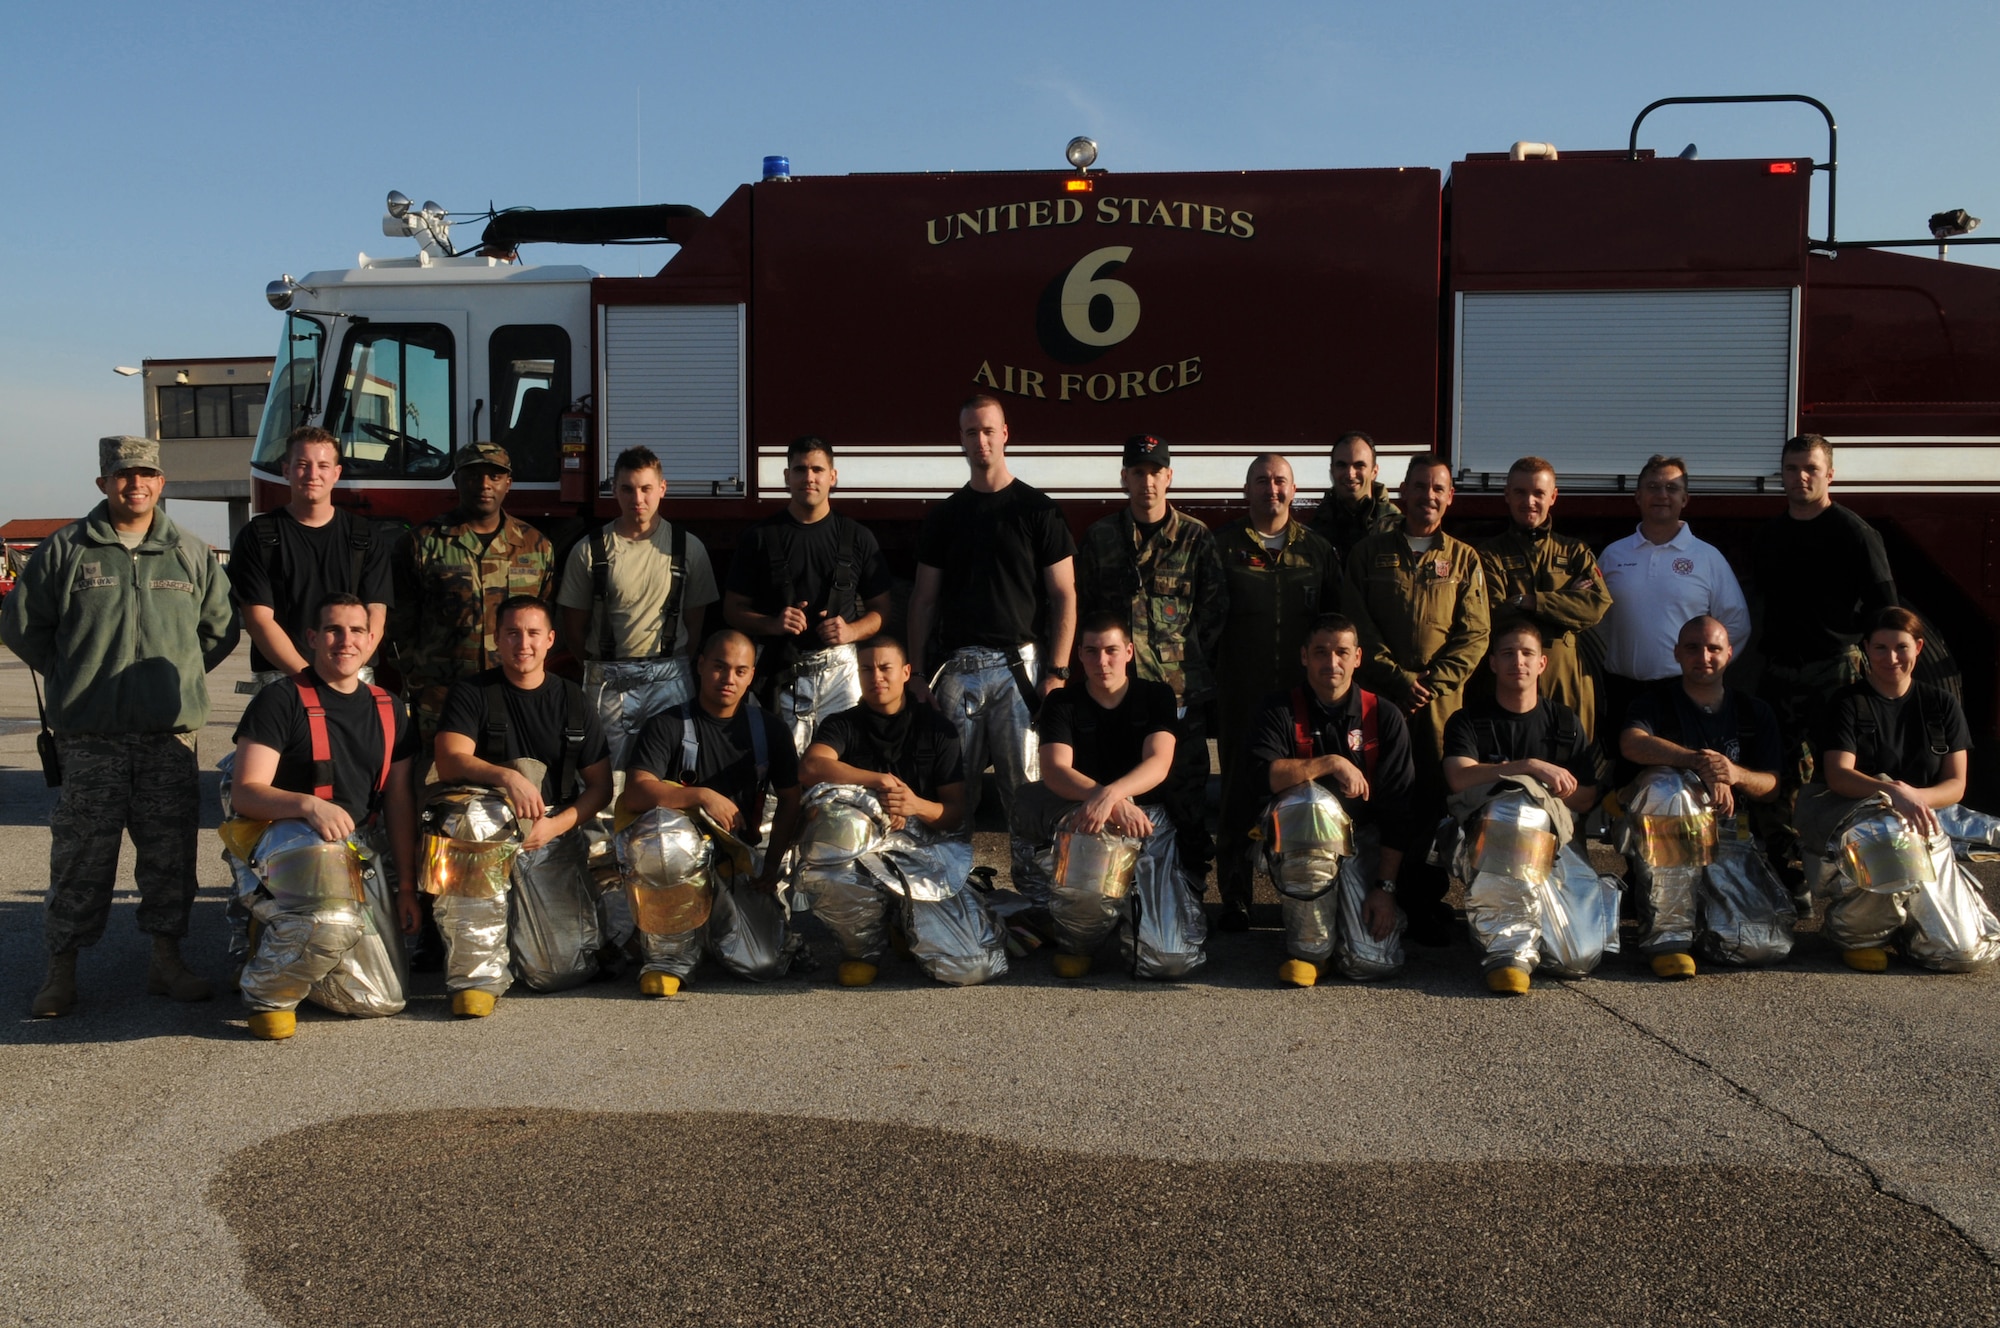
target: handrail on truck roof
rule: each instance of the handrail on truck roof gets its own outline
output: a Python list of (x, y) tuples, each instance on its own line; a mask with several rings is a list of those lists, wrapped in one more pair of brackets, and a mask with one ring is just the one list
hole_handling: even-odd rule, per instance
[(1639, 127), (1650, 113), (1663, 106), (1681, 104), (1729, 104), (1790, 102), (1808, 105), (1819, 111), (1827, 124), (1829, 139), (1828, 159), (1822, 163), (1815, 163), (1812, 169), (1828, 172), (1827, 234), (1822, 246), (1808, 241), (1810, 247), (1838, 248), (1835, 233), (1836, 220), (1837, 150), (1837, 127), (1833, 114), (1827, 106), (1815, 98), (1801, 94), (1749, 94), (1721, 96), (1682, 96), (1662, 98), (1647, 105), (1633, 121), (1628, 141), (1627, 160), (1637, 160)]

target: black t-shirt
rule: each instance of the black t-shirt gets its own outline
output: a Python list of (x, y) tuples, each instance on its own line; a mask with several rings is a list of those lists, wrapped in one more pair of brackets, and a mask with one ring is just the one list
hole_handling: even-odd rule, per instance
[[(1783, 763), (1782, 744), (1775, 716), (1768, 704), (1738, 689), (1726, 688), (1723, 703), (1712, 713), (1705, 713), (1686, 693), (1680, 678), (1671, 678), (1643, 690), (1630, 707), (1620, 729), (1635, 728), (1691, 749), (1717, 751), (1748, 770), (1776, 774)], [(1637, 774), (1639, 767), (1620, 757), (1619, 774), (1621, 784)]]
[[(751, 724), (759, 724), (764, 729), (768, 770), (765, 786), (776, 791), (799, 786), (797, 755), (789, 729), (768, 711), (745, 704), (727, 721), (710, 715), (695, 701), (662, 713), (650, 719), (633, 744), (627, 769), (645, 771), (662, 780), (710, 788), (734, 803), (745, 819), (738, 836), (753, 844), (757, 843), (762, 807)], [(695, 726), (697, 750), (692, 780), (685, 779), (682, 762), (685, 715), (692, 715)]]
[[(577, 772), (608, 758), (608, 744), (595, 707), (583, 701), (578, 684), (546, 673), (541, 687), (524, 691), (507, 682), (502, 669), (494, 668), (454, 683), (446, 698), (438, 730), (472, 738), (478, 758), (500, 764), (525, 758), (540, 761), (547, 767), (541, 792), (552, 805), (563, 805), (572, 800), (581, 787), (565, 790), (557, 787), (563, 759), (569, 692), (577, 693), (584, 737), (576, 761)], [(506, 713), (506, 737), (503, 751), (486, 751), (487, 688), (496, 683), (501, 687)]]
[(1855, 768), (1864, 775), (1887, 777), (1920, 788), (1940, 783), (1944, 758), (1952, 752), (1969, 751), (1973, 743), (1961, 706), (1948, 692), (1917, 682), (1900, 698), (1883, 697), (1864, 679), (1840, 689), (1831, 700), (1817, 745), (1821, 751), (1837, 750), (1855, 754)]
[[(800, 523), (786, 509), (746, 529), (731, 561), (727, 590), (747, 596), (755, 613), (777, 614), (804, 601), (809, 623), (817, 624), (823, 611), (852, 621), (860, 616), (866, 601), (891, 589), (891, 580), (874, 533), (837, 511), (810, 525)], [(803, 636), (766, 638), (760, 673), (791, 665), (799, 653), (818, 648), (817, 638), (809, 633)], [(849, 540), (857, 578), (853, 604), (836, 606), (829, 603), (836, 580), (843, 539)]]
[[(1568, 770), (1583, 785), (1599, 784), (1604, 764), (1596, 744), (1586, 740), (1575, 713), (1545, 697), (1531, 710), (1520, 715), (1503, 708), (1496, 698), (1480, 697), (1470, 701), (1446, 723), (1443, 757), (1468, 757), (1481, 764), (1498, 764), (1530, 759), (1545, 761)], [(1569, 741), (1561, 741), (1566, 730)]]
[[(355, 593), (365, 604), (393, 604), (389, 543), (367, 521), (339, 508), (324, 527), (305, 527), (283, 508), (246, 522), (233, 543), (228, 571), (234, 597), (241, 605), (268, 607), (299, 653), (309, 661), (312, 654), (305, 637), (315, 607), (328, 592)], [(358, 587), (353, 576), (354, 538), (368, 536)], [(252, 642), (251, 669), (259, 672), (277, 667)], [(267, 548), (259, 533), (260, 528), (277, 531), (277, 546)]]
[[(314, 686), (326, 716), (329, 751), (333, 767), (334, 802), (361, 823), (380, 806), (381, 797), (376, 791), (383, 759), (383, 731), (374, 697), (366, 685), (344, 694), (321, 682)], [(296, 685), (281, 680), (263, 688), (248, 704), (232, 739), (247, 739), (280, 753), (273, 787), (286, 792), (312, 794), (316, 785), (309, 722)], [(392, 762), (413, 756), (418, 742), (403, 701), (390, 697), (396, 723)]]
[(928, 512), (918, 543), (918, 562), (942, 571), (937, 620), (946, 651), (972, 646), (1006, 649), (1032, 641), (1038, 636), (1040, 612), (1044, 604), (1043, 569), (1074, 556), (1075, 547), (1059, 508), (1046, 494), (1017, 479), (994, 495), (964, 487)]
[[(1365, 736), (1359, 687), (1350, 687), (1346, 695), (1331, 707), (1324, 704), (1309, 689), (1305, 690), (1306, 720), (1314, 757), (1338, 753), (1362, 770), (1370, 785), (1368, 800), (1351, 800), (1342, 795), (1330, 777), (1317, 781), (1334, 793), (1356, 823), (1379, 825), (1385, 843), (1402, 844), (1410, 827), (1409, 796), (1414, 783), (1413, 750), (1406, 721), (1397, 705), (1379, 699), (1375, 708), (1377, 748), (1375, 770), (1369, 773), (1365, 761)], [(1299, 757), (1292, 692), (1280, 692), (1266, 696), (1250, 735), (1248, 752), (1256, 767), (1253, 776), (1260, 794), (1267, 789), (1270, 766), (1277, 761)]]
[(1765, 523), (1756, 533), (1753, 570), (1763, 599), (1763, 625), (1757, 637), (1769, 658), (1786, 664), (1830, 659), (1855, 642), (1876, 613), (1899, 602), (1881, 536), (1863, 518), (1836, 504), (1813, 519), (1802, 521), (1783, 515)]
[(872, 772), (893, 774), (926, 800), (937, 801), (940, 788), (965, 781), (960, 742), (955, 728), (931, 707), (907, 703), (894, 715), (882, 715), (863, 705), (829, 716), (815, 731), (811, 745), (825, 745), (844, 763)]
[(1072, 747), (1072, 768), (1101, 785), (1123, 778), (1142, 762), (1145, 739), (1153, 733), (1175, 733), (1177, 701), (1169, 684), (1136, 679), (1130, 681), (1122, 703), (1107, 709), (1091, 698), (1083, 682), (1079, 680), (1048, 694), (1035, 726), (1043, 744), (1058, 743)]

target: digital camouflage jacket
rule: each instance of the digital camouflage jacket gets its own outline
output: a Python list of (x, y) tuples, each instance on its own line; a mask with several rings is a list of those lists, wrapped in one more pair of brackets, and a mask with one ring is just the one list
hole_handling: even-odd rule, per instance
[(393, 552), (394, 602), (388, 613), (386, 635), (405, 680), (406, 694), (429, 734), (452, 683), (497, 665), (497, 609), (504, 600), (515, 595), (534, 595), (549, 601), (554, 570), (554, 549), (543, 533), (508, 515), (488, 547), (457, 512), (449, 512), (413, 529)]
[(1095, 612), (1112, 611), (1125, 616), (1132, 627), (1138, 678), (1170, 684), (1182, 704), (1203, 704), (1215, 694), (1215, 658), (1228, 613), (1228, 589), (1214, 537), (1201, 522), (1171, 507), (1165, 523), (1149, 538), (1143, 538), (1129, 507), (1092, 525), (1079, 543), (1076, 561), (1079, 621)]

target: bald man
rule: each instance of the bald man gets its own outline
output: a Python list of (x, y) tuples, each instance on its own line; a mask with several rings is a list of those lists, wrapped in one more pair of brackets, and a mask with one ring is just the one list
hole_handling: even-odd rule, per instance
[(1340, 596), (1340, 560), (1330, 543), (1291, 517), (1296, 488), (1291, 462), (1280, 455), (1254, 457), (1246, 473), (1244, 516), (1219, 526), (1214, 534), (1228, 585), (1229, 611), (1217, 654), (1217, 733), (1222, 772), (1222, 803), (1216, 862), (1223, 909), (1218, 925), (1225, 931), (1248, 928), (1252, 884), (1249, 830), (1269, 795), (1258, 762), (1247, 754), (1251, 733), (1265, 696), (1302, 685), (1301, 645), (1317, 615), (1337, 609)]

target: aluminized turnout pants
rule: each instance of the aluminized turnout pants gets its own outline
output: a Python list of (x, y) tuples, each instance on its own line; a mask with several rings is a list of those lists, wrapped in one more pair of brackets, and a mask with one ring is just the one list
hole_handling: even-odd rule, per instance
[[(964, 762), (968, 816), (975, 814), (980, 802), (984, 769), (991, 763), (1010, 831), (1016, 827), (1015, 801), (1020, 788), (1039, 779), (1039, 740), (1032, 727), (1033, 717), (1014, 676), (1013, 653), (984, 647), (966, 647), (953, 652), (930, 683), (936, 707), (958, 732)], [(1011, 844), (1011, 880), (1017, 890), (1037, 905), (1048, 904), (1046, 887), (1038, 882), (1018, 835)], [(1019, 647), (1030, 678), (1037, 677), (1037, 655), (1034, 645)]]
[[(679, 656), (662, 656), (644, 659), (619, 661), (591, 661), (585, 664), (583, 690), (587, 701), (594, 707), (606, 736), (613, 774), (613, 800), (585, 830), (593, 856), (609, 851), (612, 828), (612, 811), (624, 786), (624, 773), (635, 739), (650, 719), (692, 697), (695, 689), (689, 661)], [(604, 920), (608, 930), (618, 931), (622, 922), (616, 904), (610, 904)]]
[(1509, 966), (1531, 973), (1543, 966), (1560, 976), (1579, 977), (1593, 971), (1605, 954), (1617, 951), (1618, 883), (1598, 875), (1575, 847), (1558, 843), (1549, 815), (1522, 793), (1508, 790), (1493, 798), (1467, 823), (1453, 875), (1465, 883), (1466, 921), (1486, 972)]
[(1627, 858), (1640, 927), (1639, 950), (1646, 955), (1691, 954), (1695, 947), (1705, 871), (1715, 854), (1718, 834), (1716, 815), (1699, 781), (1686, 771), (1654, 766), (1642, 772), (1625, 796), (1626, 815), (1620, 826), (1620, 850)]
[(1334, 793), (1313, 781), (1282, 791), (1267, 806), (1257, 831), (1271, 880), (1278, 893), (1288, 955), (1324, 971), (1332, 960), (1344, 976), (1358, 980), (1389, 976), (1401, 968), (1406, 958), (1401, 940), (1408, 922), (1399, 905), (1391, 935), (1378, 942), (1363, 923), (1362, 904), (1378, 875), (1380, 859), (1380, 829), (1356, 826)]
[(1837, 839), (1838, 856), (1834, 868), (1835, 896), (1828, 908), (1823, 931), (1842, 950), (1884, 948), (1894, 943), (1912, 962), (1940, 972), (1971, 972), (2000, 959), (2000, 925), (1972, 879), (1957, 862), (1951, 837), (1942, 833), (1926, 841), (1881, 802), (1864, 800), (1844, 821)]
[(514, 862), (507, 936), (515, 969), (528, 988), (545, 993), (579, 986), (597, 973), (602, 938), (597, 909), (597, 893), (592, 884), (582, 828), (575, 828), (544, 845), (521, 853)]
[(257, 925), (256, 946), (240, 978), (240, 988), (252, 1012), (292, 1010), (306, 998), (336, 1013), (370, 1017), (392, 1016), (403, 1008), (407, 983), (394, 907), (394, 888), (379, 833), (365, 830), (349, 841), (329, 845), (302, 820), (275, 823), (260, 842), (253, 863), (261, 884), (249, 906)]
[(801, 657), (795, 665), (778, 675), (773, 688), (774, 713), (792, 732), (796, 752), (803, 754), (821, 722), (830, 716), (861, 704), (858, 657), (854, 643), (828, 647)]
[(1324, 891), (1309, 898), (1286, 892), (1279, 896), (1287, 956), (1308, 962), (1323, 973), (1330, 967), (1353, 981), (1392, 977), (1407, 961), (1402, 939), (1408, 924), (1399, 905), (1391, 935), (1378, 941), (1364, 922), (1362, 905), (1380, 874), (1380, 830), (1372, 825), (1356, 827), (1353, 838), (1354, 852), (1341, 859), (1333, 879)]
[(930, 978), (945, 985), (968, 986), (992, 980), (1009, 971), (1003, 936), (980, 891), (969, 882), (974, 859), (968, 836), (939, 836), (919, 825), (892, 832), (876, 850), (859, 859), (855, 866), (876, 888), (882, 906), (898, 914), (912, 957)]

